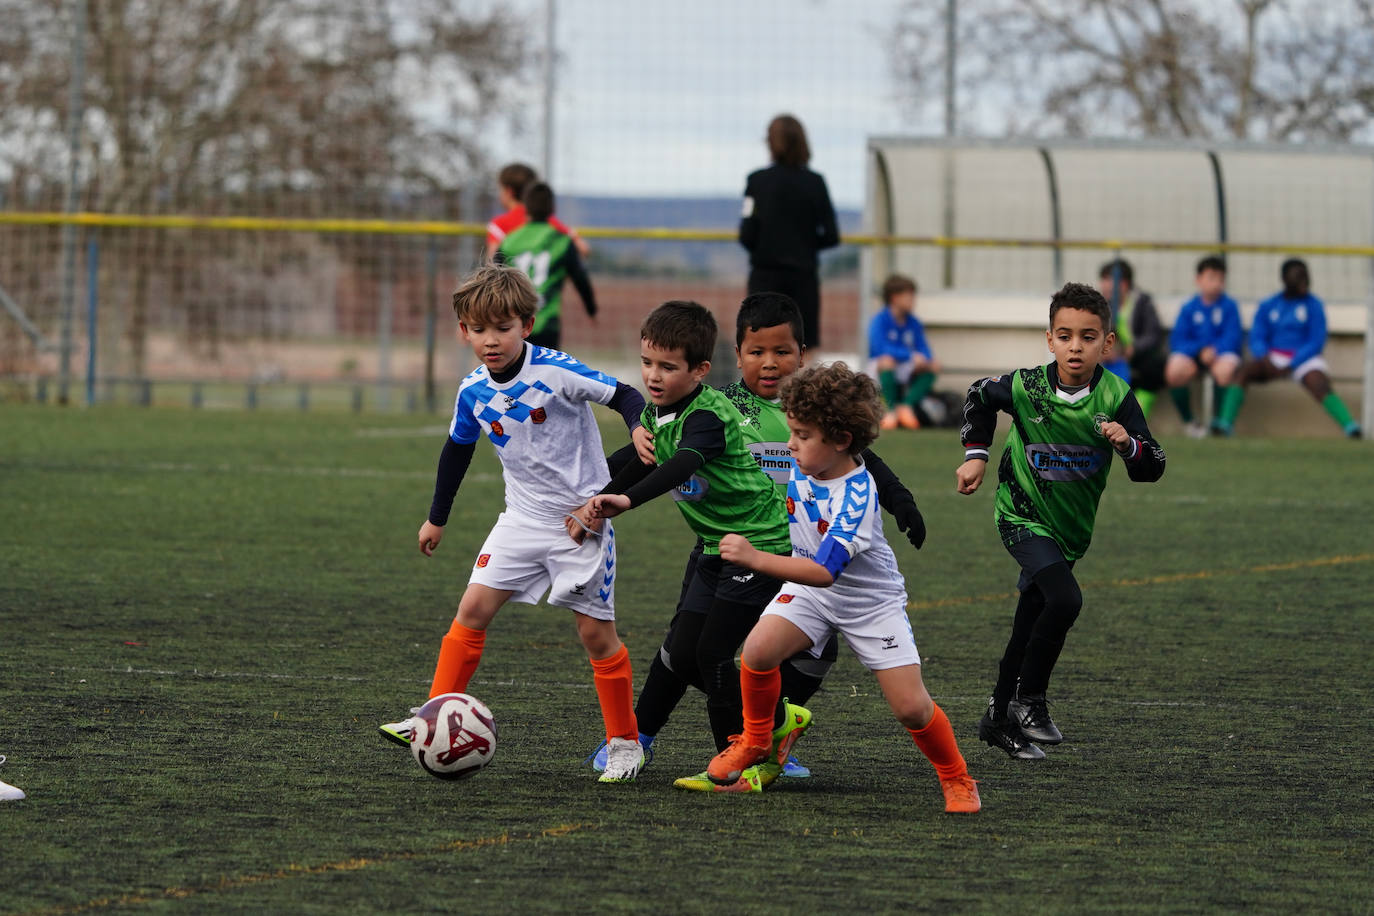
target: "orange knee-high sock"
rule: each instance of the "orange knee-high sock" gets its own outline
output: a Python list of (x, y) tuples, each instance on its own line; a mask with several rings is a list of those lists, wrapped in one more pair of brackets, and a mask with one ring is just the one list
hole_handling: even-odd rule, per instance
[(452, 692), (464, 692), (480, 661), (485, 641), (485, 631), (469, 628), (459, 623), (455, 619), (448, 634), (444, 636), (429, 697)]
[(940, 706), (934, 705), (934, 714), (930, 722), (922, 729), (907, 729), (918, 747), (933, 765), (940, 779), (944, 780), (966, 775), (967, 771), (966, 763), (960, 752), (950, 722)]
[(594, 682), (605, 723), (607, 740), (614, 738), (637, 739), (639, 735), (633, 705), (633, 682), (631, 665), (627, 648), (622, 644), (615, 654), (602, 659), (589, 659), (594, 671)]
[(740, 682), (743, 705), (744, 736), (749, 745), (766, 748), (771, 746), (775, 712), (781, 688), (780, 669), (776, 667), (759, 672), (741, 662)]

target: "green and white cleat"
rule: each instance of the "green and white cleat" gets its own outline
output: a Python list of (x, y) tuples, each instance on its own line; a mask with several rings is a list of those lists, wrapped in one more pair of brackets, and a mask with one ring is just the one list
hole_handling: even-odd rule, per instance
[[(403, 747), (409, 748), (414, 736), (416, 719), (412, 716), (397, 722), (386, 723), (380, 726), (378, 731), (384, 738)], [(415, 707), (410, 710), (412, 714), (419, 712), (419, 707)]]
[(601, 783), (620, 783), (633, 782), (644, 765), (645, 759), (644, 750), (639, 741), (633, 738), (611, 738), (608, 743), (605, 769), (599, 779)]

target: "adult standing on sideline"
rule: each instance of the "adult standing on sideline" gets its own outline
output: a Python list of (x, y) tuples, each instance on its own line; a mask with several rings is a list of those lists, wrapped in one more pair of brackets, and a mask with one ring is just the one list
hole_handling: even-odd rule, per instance
[(796, 118), (785, 113), (774, 118), (769, 125), (766, 139), (773, 165), (748, 175), (738, 239), (751, 254), (747, 293), (774, 292), (786, 294), (796, 302), (802, 314), (806, 348), (818, 347), (820, 298), (817, 252), (840, 243), (836, 217), (823, 176), (809, 169), (810, 151), (804, 128)]

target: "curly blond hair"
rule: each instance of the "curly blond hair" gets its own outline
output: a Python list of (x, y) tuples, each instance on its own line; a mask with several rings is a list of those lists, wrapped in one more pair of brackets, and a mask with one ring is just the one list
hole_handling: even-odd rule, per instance
[(877, 439), (882, 411), (878, 390), (873, 380), (867, 376), (853, 371), (842, 361), (830, 365), (803, 369), (785, 380), (780, 392), (780, 403), (788, 415), (802, 422), (815, 425), (829, 442), (839, 443), (847, 433), (850, 437), (849, 454), (857, 456)]

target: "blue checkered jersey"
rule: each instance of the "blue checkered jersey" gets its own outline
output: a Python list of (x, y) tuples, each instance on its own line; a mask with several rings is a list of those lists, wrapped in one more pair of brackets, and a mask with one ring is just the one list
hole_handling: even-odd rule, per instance
[(907, 599), (904, 583), (893, 552), (883, 533), (876, 489), (872, 476), (863, 464), (839, 478), (820, 480), (805, 475), (793, 464), (787, 490), (786, 504), (794, 555), (810, 559), (825, 567), (835, 578), (834, 584), (826, 590), (826, 602), (834, 606), (834, 600), (853, 599), (869, 607), (874, 602)]
[(539, 520), (560, 520), (609, 482), (609, 472), (591, 403), (608, 404), (616, 393), (617, 379), (590, 368), (565, 352), (529, 345), (524, 363), (515, 377), (505, 382), (494, 382), (485, 366), (477, 368), (460, 382), (448, 435), (457, 444), (471, 444), (484, 435), (492, 442), (503, 465), (506, 510)]

